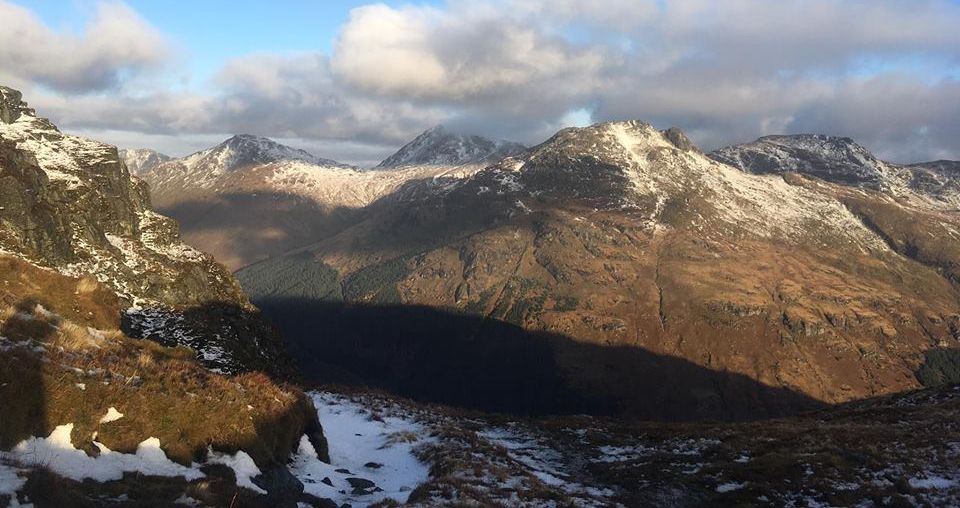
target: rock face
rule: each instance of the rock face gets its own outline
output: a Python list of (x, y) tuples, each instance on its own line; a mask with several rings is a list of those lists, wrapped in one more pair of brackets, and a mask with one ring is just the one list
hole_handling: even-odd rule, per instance
[(138, 176), (149, 171), (160, 164), (171, 160), (170, 156), (149, 149), (142, 148), (138, 149), (122, 149), (118, 151), (120, 157), (124, 162), (131, 174)]
[(253, 265), (237, 273), (254, 300), (284, 328), (306, 367), (322, 365), (313, 375), (334, 380), (386, 386), (414, 397), (498, 410), (516, 410), (504, 401), (521, 400), (529, 411), (617, 413), (642, 418), (739, 418), (782, 414), (813, 406), (920, 387), (915, 372), (929, 349), (960, 347), (960, 310), (956, 259), (960, 259), (960, 219), (949, 209), (907, 187), (888, 188), (886, 177), (901, 170), (828, 138), (811, 138), (802, 144), (827, 145), (857, 163), (848, 179), (839, 165), (824, 173), (831, 181), (768, 168), (755, 175), (701, 154), (677, 130), (662, 132), (641, 122), (617, 122), (561, 131), (543, 144), (438, 189), (400, 201), (375, 203), (360, 222), (306, 250)]
[(939, 161), (909, 165), (899, 165), (880, 160), (867, 149), (849, 138), (819, 135), (779, 135), (762, 137), (754, 142), (722, 148), (710, 154), (711, 158), (755, 174), (781, 174), (793, 172), (839, 184), (881, 191), (889, 195), (907, 199), (930, 198), (941, 205), (956, 206), (960, 205), (956, 199), (960, 188), (960, 174), (955, 161)]
[(889, 180), (893, 171), (884, 163), (875, 158), (867, 149), (857, 144), (851, 138), (819, 135), (776, 135), (763, 137), (751, 143), (723, 148), (712, 153), (711, 157), (717, 160), (756, 174), (794, 172), (803, 173), (836, 183), (857, 185), (876, 189), (889, 188)]
[(450, 131), (443, 126), (435, 126), (420, 135), (378, 165), (378, 169), (431, 165), (444, 166), (460, 166), (470, 164), (492, 163), (507, 156), (517, 154), (525, 150), (524, 146), (514, 142), (499, 140), (491, 140), (480, 136), (459, 134)]
[[(181, 243), (176, 222), (151, 211), (146, 185), (129, 174), (115, 147), (80, 137), (63, 134), (47, 120), (39, 117), (23, 103), (19, 92), (0, 87), (0, 109), (4, 118), (0, 126), (0, 250), (70, 276), (93, 276), (116, 292), (129, 307), (199, 317), (207, 307), (218, 309), (216, 321), (246, 322), (246, 327), (225, 326), (233, 332), (215, 336), (207, 334), (193, 344), (199, 355), (210, 357), (210, 364), (230, 371), (257, 368), (273, 369), (272, 365), (282, 363), (279, 344), (259, 320), (235, 278), (210, 256)], [(221, 315), (224, 308), (236, 309), (229, 317)], [(136, 323), (136, 312), (130, 312), (129, 320)]]
[(960, 161), (939, 160), (935, 161), (908, 165), (912, 175), (910, 187), (924, 194), (931, 196), (940, 201), (956, 205), (955, 197), (960, 194)]

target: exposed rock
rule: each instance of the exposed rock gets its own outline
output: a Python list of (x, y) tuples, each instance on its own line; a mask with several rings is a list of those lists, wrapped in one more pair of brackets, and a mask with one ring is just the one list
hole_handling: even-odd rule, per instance
[(681, 150), (685, 151), (698, 150), (691, 140), (689, 139), (683, 131), (676, 127), (672, 127), (664, 131), (664, 136), (676, 147)]
[(480, 136), (459, 134), (450, 131), (441, 124), (424, 132), (380, 163), (376, 168), (383, 169), (413, 166), (435, 165), (440, 166), (456, 166), (495, 162), (504, 157), (521, 153), (526, 147), (517, 143), (500, 140), (491, 140)]
[[(127, 304), (140, 310), (128, 316), (163, 313), (196, 320), (187, 327), (204, 328), (212, 322), (230, 332), (215, 336), (205, 334), (192, 344), (201, 358), (245, 353), (229, 360), (235, 371), (252, 368), (276, 371), (284, 362), (279, 342), (259, 318), (233, 276), (210, 256), (181, 243), (176, 222), (152, 211), (144, 183), (130, 175), (114, 146), (62, 133), (48, 121), (39, 117), (21, 101), (19, 93), (6, 88), (0, 90), (3, 118), (0, 128), (0, 250), (71, 276), (93, 276), (116, 292)], [(162, 330), (168, 342), (176, 342), (176, 330)], [(214, 320), (202, 315), (206, 309), (217, 309)]]

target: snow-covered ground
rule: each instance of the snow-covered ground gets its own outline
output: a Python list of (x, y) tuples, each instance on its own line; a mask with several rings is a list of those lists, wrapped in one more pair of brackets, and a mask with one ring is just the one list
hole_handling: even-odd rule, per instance
[[(26, 481), (12, 465), (16, 465), (25, 470), (37, 467), (43, 467), (63, 477), (78, 481), (91, 480), (101, 483), (123, 479), (125, 473), (138, 473), (146, 476), (169, 477), (181, 477), (189, 481), (205, 477), (200, 465), (195, 463), (188, 467), (173, 462), (165, 454), (158, 439), (150, 437), (141, 442), (134, 454), (118, 453), (95, 441), (100, 454), (94, 457), (75, 447), (73, 440), (74, 424), (68, 423), (58, 426), (48, 437), (32, 437), (21, 442), (9, 452), (0, 452), (0, 495), (8, 495), (14, 498)], [(226, 465), (234, 470), (238, 485), (260, 493), (266, 493), (251, 481), (262, 473), (246, 453), (241, 451), (231, 455), (211, 451), (206, 462)], [(107, 425), (119, 419), (112, 411), (103, 418)]]
[(12, 499), (10, 504), (11, 508), (17, 508), (21, 506), (17, 500), (16, 494), (25, 484), (27, 480), (25, 477), (19, 475), (20, 470), (6, 463), (0, 458), (0, 496), (8, 496)]
[(326, 464), (318, 459), (315, 451), (306, 438), (301, 441), (300, 450), (294, 460), (290, 471), (304, 483), (305, 492), (319, 497), (333, 499), (339, 506), (345, 503), (363, 506), (389, 498), (401, 502), (406, 502), (412, 490), (429, 477), (429, 466), (417, 460), (413, 449), (429, 440), (427, 428), (410, 417), (378, 415), (371, 408), (355, 402), (346, 396), (325, 392), (313, 392), (312, 396), (329, 445), (331, 464)]

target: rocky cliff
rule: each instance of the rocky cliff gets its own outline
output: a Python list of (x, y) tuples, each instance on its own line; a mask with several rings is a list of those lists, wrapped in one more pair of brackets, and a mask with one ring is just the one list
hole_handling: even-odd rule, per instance
[[(210, 256), (181, 243), (176, 222), (151, 210), (146, 184), (131, 175), (113, 146), (60, 132), (51, 122), (36, 115), (15, 89), (0, 88), (0, 250), (69, 276), (92, 276), (115, 292), (130, 309), (125, 315), (129, 332), (164, 342), (191, 345), (210, 366), (227, 371), (251, 369), (276, 370), (283, 361), (279, 341), (258, 317), (234, 277)], [(178, 319), (180, 327), (160, 329), (150, 324), (163, 316), (163, 320)]]

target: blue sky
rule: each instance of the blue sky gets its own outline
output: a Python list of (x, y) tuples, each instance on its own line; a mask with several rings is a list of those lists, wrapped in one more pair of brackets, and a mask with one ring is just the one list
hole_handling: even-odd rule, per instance
[(0, 17), (19, 29), (0, 33), (0, 82), (21, 88), (30, 102), (64, 129), (126, 146), (147, 146), (179, 156), (240, 132), (269, 136), (344, 162), (372, 164), (423, 130), (441, 122), (457, 130), (534, 144), (566, 126), (606, 120), (640, 119), (661, 127), (680, 126), (701, 148), (711, 149), (769, 134), (812, 132), (851, 136), (881, 156), (899, 162), (960, 156), (960, 0), (591, 0), (439, 0), (371, 3), (362, 1), (174, 2), (155, 0), (0, 0)]

